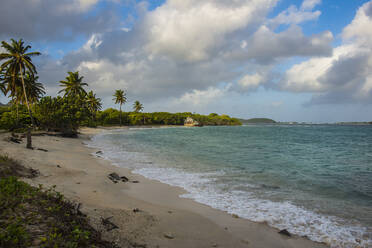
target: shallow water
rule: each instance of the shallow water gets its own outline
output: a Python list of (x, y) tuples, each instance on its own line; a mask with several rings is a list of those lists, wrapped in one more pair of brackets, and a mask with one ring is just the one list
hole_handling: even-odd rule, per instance
[(88, 145), (101, 149), (105, 157), (120, 166), (132, 168), (134, 172), (175, 186), (183, 187), (188, 193), (183, 196), (254, 221), (265, 222), (274, 227), (287, 229), (291, 232), (299, 235), (306, 236), (315, 241), (325, 242), (334, 247), (372, 247), (372, 126), (306, 125), (250, 125), (237, 127), (167, 128), (134, 128), (127, 130), (106, 131), (94, 137)]

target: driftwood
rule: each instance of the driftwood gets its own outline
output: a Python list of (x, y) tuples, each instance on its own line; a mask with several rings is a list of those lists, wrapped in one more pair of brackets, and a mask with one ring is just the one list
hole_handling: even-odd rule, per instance
[(113, 216), (106, 218), (102, 218), (101, 216), (101, 222), (106, 229), (106, 231), (110, 231), (114, 229), (118, 229), (119, 227), (117, 225), (110, 221), (111, 218), (113, 218)]

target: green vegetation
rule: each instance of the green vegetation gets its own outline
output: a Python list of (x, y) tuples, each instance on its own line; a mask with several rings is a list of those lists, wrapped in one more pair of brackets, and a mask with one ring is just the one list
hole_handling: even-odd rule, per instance
[(52, 97), (48, 95), (44, 97), (45, 91), (42, 83), (38, 82), (36, 67), (32, 64), (31, 57), (40, 54), (39, 52), (26, 53), (32, 46), (26, 45), (22, 40), (16, 41), (12, 39), (11, 45), (3, 41), (2, 46), (7, 52), (0, 54), (0, 61), (5, 61), (1, 64), (0, 71), (0, 90), (11, 99), (10, 104), (5, 106), (0, 106), (0, 129), (23, 132), (31, 127), (50, 131), (60, 132), (65, 136), (73, 137), (77, 135), (78, 127), (83, 126), (95, 127), (98, 125), (110, 126), (117, 125), (183, 125), (186, 118), (190, 117), (197, 121), (203, 125), (241, 125), (240, 120), (224, 115), (218, 115), (213, 113), (207, 116), (189, 113), (168, 113), (164, 112), (146, 113), (142, 113), (144, 108), (142, 103), (135, 101), (133, 105), (133, 112), (122, 112), (122, 105), (127, 102), (127, 92), (121, 89), (115, 91), (113, 97), (114, 104), (119, 104), (119, 110), (110, 108), (100, 112), (102, 106), (102, 102), (91, 89), (87, 94), (85, 87), (89, 87), (87, 83), (83, 82), (84, 77), (80, 75), (78, 71), (74, 72), (68, 72), (67, 77), (59, 82), (59, 86), (63, 88), (58, 92), (63, 94), (63, 96)]
[[(21, 39), (17, 42), (13, 39), (11, 39), (11, 45), (4, 41), (2, 41), (2, 46), (6, 51), (6, 53), (0, 53), (0, 60), (5, 60), (5, 62), (1, 65), (0, 70), (3, 74), (3, 79), (4, 83), (7, 83), (7, 88), (3, 83), (4, 95), (10, 90), (12, 98), (16, 98), (17, 104), (22, 101), (22, 91), (23, 89), (24, 100), (26, 104), (33, 126), (35, 126), (31, 110), (29, 103), (27, 94), (33, 91), (36, 85), (32, 85), (35, 81), (36, 68), (33, 64), (31, 58), (32, 56), (36, 56), (41, 54), (38, 52), (26, 52), (32, 47), (28, 45), (26, 47)], [(25, 78), (26, 74), (28, 75), (28, 79), (30, 80), (31, 88), (26, 89)], [(20, 86), (19, 81), (22, 81)]]
[(252, 118), (250, 119), (246, 119), (248, 120), (242, 119), (239, 120), (244, 124), (266, 124), (275, 123), (277, 122), (271, 119), (265, 118)]
[[(183, 125), (186, 118), (190, 117), (197, 121), (203, 125), (241, 125), (241, 123), (238, 119), (229, 117), (228, 115), (220, 115), (214, 114), (207, 116), (205, 115), (193, 114), (189, 112), (181, 113), (155, 112), (151, 113), (129, 112), (124, 112), (122, 118), (123, 116), (123, 123), (126, 125)], [(99, 111), (97, 115), (96, 124), (103, 126), (108, 126), (117, 125), (120, 121), (120, 112), (115, 109), (110, 108), (103, 111)]]
[(6, 156), (0, 156), (0, 247), (64, 247), (68, 248), (87, 247), (116, 247), (111, 242), (103, 241), (99, 232), (90, 226), (87, 217), (81, 213), (74, 203), (67, 201), (64, 196), (55, 190), (55, 186), (49, 189), (44, 189), (41, 185), (34, 187), (18, 179), (18, 176), (33, 177), (37, 174), (34, 170), (26, 168)]

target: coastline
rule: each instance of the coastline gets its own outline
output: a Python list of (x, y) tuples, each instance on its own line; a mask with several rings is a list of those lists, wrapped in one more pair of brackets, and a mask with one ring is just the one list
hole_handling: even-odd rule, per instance
[[(24, 180), (35, 185), (42, 184), (49, 186), (56, 185), (56, 190), (61, 192), (68, 198), (82, 203), (82, 211), (90, 217), (92, 222), (98, 229), (102, 228), (99, 223), (101, 217), (107, 218), (113, 216), (112, 221), (120, 227), (110, 232), (104, 232), (104, 238), (114, 240), (123, 247), (129, 244), (134, 243), (148, 247), (310, 247), (327, 247), (326, 245), (313, 242), (305, 238), (293, 236), (289, 237), (279, 234), (277, 229), (272, 228), (263, 223), (256, 223), (240, 218), (235, 218), (227, 213), (196, 202), (190, 199), (180, 198), (179, 195), (185, 192), (183, 189), (175, 187), (134, 174), (128, 169), (113, 165), (108, 161), (91, 154), (98, 150), (89, 148), (83, 144), (83, 141), (105, 129), (83, 128), (79, 139), (64, 138), (52, 136), (33, 136), (33, 143), (36, 148), (48, 149), (48, 152), (36, 150), (26, 150), (25, 145), (25, 140), (20, 144), (6, 142), (3, 138), (10, 134), (1, 134), (0, 143), (1, 152), (7, 154), (24, 164), (40, 171), (40, 177)], [(107, 175), (114, 172), (127, 177), (132, 181), (139, 181), (139, 183), (121, 182), (115, 184), (108, 179)], [(133, 208), (140, 211), (133, 212)]]

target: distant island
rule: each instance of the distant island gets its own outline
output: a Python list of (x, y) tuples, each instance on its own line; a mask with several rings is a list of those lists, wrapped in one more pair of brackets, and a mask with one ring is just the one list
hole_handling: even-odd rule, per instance
[(250, 119), (239, 119), (242, 124), (270, 124), (277, 123), (276, 121), (268, 118), (252, 118)]

